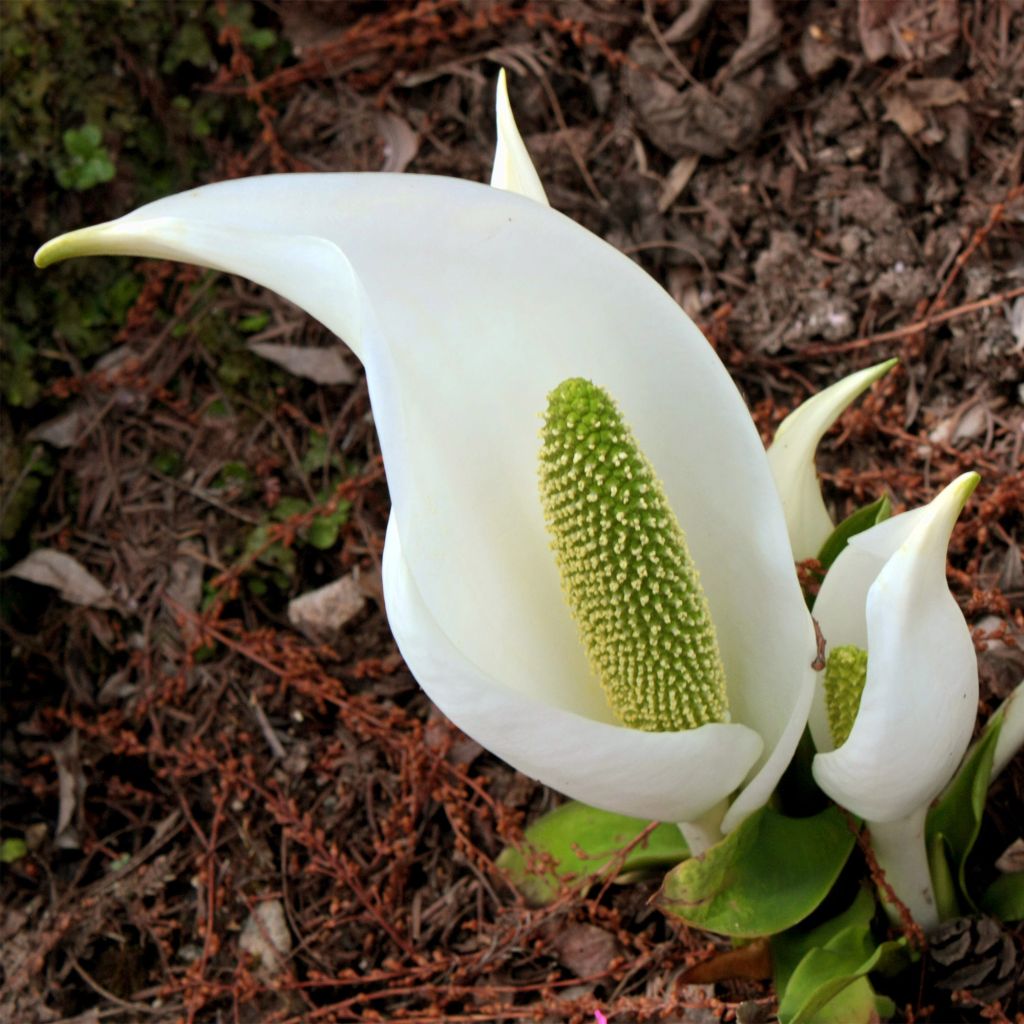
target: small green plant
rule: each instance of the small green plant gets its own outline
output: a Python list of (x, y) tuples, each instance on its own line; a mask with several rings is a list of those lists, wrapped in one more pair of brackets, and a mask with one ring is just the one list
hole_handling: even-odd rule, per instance
[(17, 838), (8, 838), (0, 842), (0, 863), (7, 864), (12, 864), (23, 858), (27, 855), (28, 851), (27, 845), (23, 839)]
[(62, 136), (64, 152), (55, 169), (55, 175), (62, 188), (83, 191), (113, 179), (116, 171), (114, 162), (104, 146), (101, 128), (88, 122), (79, 129), (67, 129)]
[(297, 530), (295, 543), (289, 544), (273, 539), (275, 526), (306, 515), (314, 507), (327, 505), (333, 490), (328, 488), (317, 493), (315, 504), (301, 498), (288, 496), (281, 498), (260, 524), (253, 528), (245, 539), (242, 556), (253, 560), (248, 586), (253, 593), (264, 594), (269, 583), (282, 592), (289, 589), (297, 571), (297, 547), (308, 546), (323, 551), (333, 548), (338, 541), (341, 528), (347, 521), (350, 509), (349, 502), (339, 501), (334, 510), (313, 516), (311, 520)]

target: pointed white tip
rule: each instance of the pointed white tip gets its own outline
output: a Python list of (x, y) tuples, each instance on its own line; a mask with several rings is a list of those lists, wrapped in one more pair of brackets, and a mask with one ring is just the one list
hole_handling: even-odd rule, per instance
[(835, 527), (822, 498), (815, 462), (816, 449), (823, 436), (852, 402), (897, 363), (898, 359), (889, 359), (848, 376), (808, 399), (787, 416), (780, 425), (767, 454), (777, 488), (782, 499), (795, 560), (815, 557)]
[(542, 184), (517, 127), (508, 94), (506, 73), (503, 67), (499, 73), (496, 94), (497, 142), (490, 184), (494, 187), (520, 194), (545, 205), (550, 205)]

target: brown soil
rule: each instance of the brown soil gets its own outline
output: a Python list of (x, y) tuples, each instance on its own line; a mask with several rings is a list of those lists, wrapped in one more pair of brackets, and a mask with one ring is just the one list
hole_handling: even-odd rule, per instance
[[(505, 844), (561, 798), (513, 772), (444, 722), (416, 686), (391, 641), (378, 590), (387, 497), (363, 379), (328, 387), (280, 377), (270, 412), (226, 389), (201, 334), (203, 320), (268, 314), (267, 341), (328, 345), (326, 333), (280, 299), (244, 282), (152, 262), (138, 267), (147, 284), (118, 338), (116, 364), (83, 368), (48, 386), (77, 417), (31, 539), (70, 554), (110, 591), (110, 608), (71, 604), (40, 588), (19, 590), (23, 611), (4, 622), (3, 836), (24, 836), (31, 853), (3, 870), (0, 1020), (39, 1022), (585, 1021), (601, 1008), (613, 1022), (767, 1020), (775, 1004), (756, 963), (748, 980), (689, 985), (682, 972), (725, 944), (672, 923), (646, 905), (657, 880), (568, 894), (543, 911), (526, 908), (492, 863)], [(902, 362), (827, 438), (820, 457), (829, 499), (838, 517), (886, 492), (899, 509), (925, 501), (965, 469), (984, 477), (952, 538), (950, 584), (978, 638), (984, 717), (1022, 677), (1022, 368), (1024, 364), (1024, 6), (1017, 0), (901, 0), (803, 4), (569, 1), (317, 3), (271, 4), (297, 59), (257, 82), (239, 37), (215, 88), (246, 89), (263, 125), (247, 152), (224, 153), (219, 175), (289, 170), (401, 169), (486, 180), (492, 152), (494, 76), (506, 66), (518, 120), (554, 205), (632, 255), (699, 321), (747, 397), (765, 439), (793, 405), (851, 370), (896, 354)], [(356, 569), (365, 603), (339, 634), (316, 647), (287, 623), (286, 600)], [(897, 995), (900, 1020), (1011, 1019), (1021, 999), (987, 1010), (965, 994), (954, 1006), (918, 980)], [(1024, 770), (1019, 762), (996, 786), (979, 854), (986, 868), (1018, 834)], [(351, 502), (339, 544), (324, 552), (303, 541), (310, 503)], [(305, 500), (244, 555), (238, 545), (287, 496)], [(298, 556), (280, 587), (262, 556), (290, 547)], [(281, 931), (288, 937), (280, 959), (252, 952)], [(247, 486), (222, 483), (226, 464), (245, 466)], [(331, 469), (331, 452), (343, 453), (344, 476)]]

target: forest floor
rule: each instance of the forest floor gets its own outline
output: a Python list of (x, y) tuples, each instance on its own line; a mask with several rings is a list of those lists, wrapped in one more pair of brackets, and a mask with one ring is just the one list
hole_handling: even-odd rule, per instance
[[(61, 323), (31, 341), (36, 377), (4, 409), (4, 504), (22, 510), (5, 528), (4, 569), (37, 547), (61, 553), (50, 588), (8, 577), (2, 602), (4, 860), (0, 899), (0, 1020), (18, 1024), (119, 1022), (508, 1021), (669, 1021), (768, 1020), (775, 1007), (770, 981), (760, 975), (699, 983), (687, 971), (726, 945), (671, 921), (648, 905), (658, 879), (567, 893), (546, 908), (528, 908), (493, 863), (500, 851), (561, 797), (511, 770), (447, 723), (418, 688), (391, 640), (381, 600), (380, 563), (389, 498), (360, 365), (321, 327), (283, 300), (244, 281), (168, 263), (122, 261), (131, 298), (96, 326), (103, 342), (84, 355)], [(487, 180), (493, 152), (495, 78), (505, 66), (518, 122), (553, 205), (635, 258), (700, 324), (743, 392), (765, 440), (793, 406), (850, 371), (895, 355), (901, 363), (827, 435), (819, 456), (827, 499), (837, 519), (885, 493), (898, 511), (926, 501), (966, 469), (983, 476), (952, 537), (949, 582), (977, 638), (984, 718), (1024, 673), (1024, 572), (1022, 566), (1024, 295), (1024, 3), (954, 0), (824, 3), (403, 0), (391, 3), (291, 1), (255, 6), (211, 35), (205, 4), (82, 5), (83, 33), (94, 17), (116, 71), (172, 148), (183, 145), (178, 113), (213, 100), (249, 110), (228, 141), (211, 128), (193, 182), (276, 171), (389, 170)], [(49, 234), (131, 209), (147, 184), (118, 174), (111, 183), (64, 192), (48, 179), (5, 187), (5, 234), (24, 240), (4, 261), (24, 296), (41, 286), (30, 251)], [(158, 11), (211, 60), (189, 66), (190, 104), (177, 103), (181, 70), (132, 49), (139, 22)], [(993, 860), (1018, 836), (1024, 777), (1020, 761), (996, 785), (979, 854)], [(987, 1009), (922, 986), (898, 999), (900, 1020), (977, 1020)], [(335, 623), (291, 624), (289, 601), (344, 576), (349, 610)], [(263, 343), (316, 349), (307, 377), (289, 373), (247, 347)], [(89, 272), (47, 278), (66, 291), (89, 288)], [(56, 57), (46, 89), (71, 89)], [(1018, 993), (995, 1020), (1024, 1010)]]

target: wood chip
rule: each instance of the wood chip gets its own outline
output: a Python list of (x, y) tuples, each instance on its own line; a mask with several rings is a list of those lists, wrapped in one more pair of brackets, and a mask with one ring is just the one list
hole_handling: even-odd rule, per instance
[(292, 626), (317, 643), (329, 643), (335, 639), (342, 628), (364, 609), (366, 598), (360, 585), (352, 573), (332, 583), (293, 599), (288, 605), (288, 619)]

